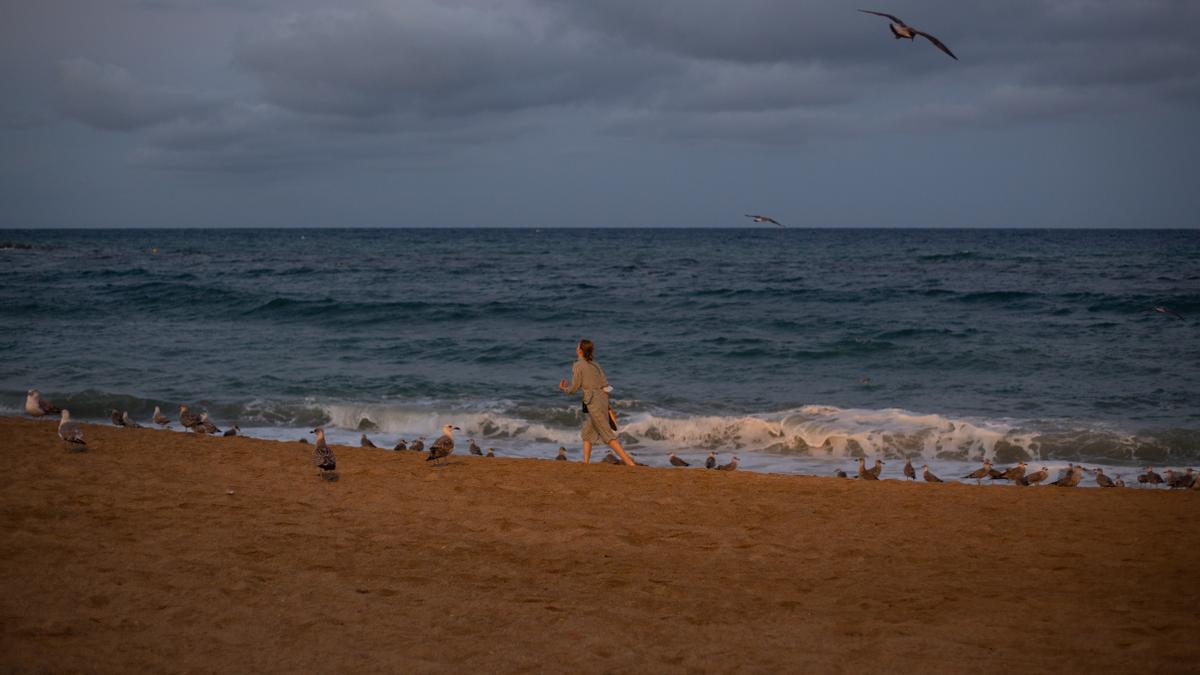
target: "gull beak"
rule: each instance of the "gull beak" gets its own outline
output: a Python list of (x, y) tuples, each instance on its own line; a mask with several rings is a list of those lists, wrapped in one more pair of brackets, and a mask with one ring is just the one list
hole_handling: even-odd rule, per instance
[(310, 434), (314, 434), (317, 433), (317, 429), (314, 429), (309, 432)]
[(461, 428), (457, 427), (453, 427), (454, 430), (458, 430), (461, 431)]

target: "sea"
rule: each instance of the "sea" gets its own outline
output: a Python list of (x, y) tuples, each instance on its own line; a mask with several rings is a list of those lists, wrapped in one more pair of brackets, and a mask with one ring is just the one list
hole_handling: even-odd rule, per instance
[(557, 391), (558, 380), (569, 376), (577, 340), (589, 338), (611, 383), (623, 441), (642, 463), (665, 467), (670, 451), (697, 465), (713, 450), (722, 463), (736, 455), (743, 470), (824, 475), (854, 470), (857, 457), (885, 460), (883, 478), (900, 478), (905, 456), (946, 479), (959, 479), (986, 458), (1056, 471), (1073, 462), (1133, 481), (1139, 467), (1200, 466), (1200, 232), (1192, 230), (746, 229), (230, 229), (0, 230), (0, 414), (19, 415), (31, 387), (83, 420), (103, 422), (114, 407), (147, 424), (155, 405), (175, 419), (180, 402), (208, 412), (221, 429), (237, 424), (246, 436), (293, 440), (322, 424), (335, 442), (356, 445), (364, 432), (381, 448), (421, 436), (429, 443), (446, 423), (461, 427), (460, 449), (471, 439), (505, 457), (551, 458), (560, 445), (579, 457), (580, 401)]

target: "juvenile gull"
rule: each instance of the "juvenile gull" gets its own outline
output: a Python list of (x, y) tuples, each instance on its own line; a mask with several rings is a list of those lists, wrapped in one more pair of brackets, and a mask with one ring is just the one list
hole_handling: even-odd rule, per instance
[(569, 461), (567, 456), (565, 447), (559, 447), (558, 453), (555, 459), (557, 461)]
[(770, 217), (765, 215), (751, 214), (744, 214), (747, 218), (751, 218), (756, 223), (770, 223), (780, 227), (784, 227), (781, 223)]
[(691, 465), (688, 462), (678, 457), (673, 451), (669, 456), (669, 463), (674, 466), (683, 467), (687, 467)]
[(124, 417), (120, 411), (116, 409), (110, 409), (109, 412), (111, 422), (114, 426), (121, 427), (125, 426)]
[(1137, 479), (1139, 483), (1160, 484), (1163, 482), (1163, 478), (1157, 473), (1153, 471), (1152, 466), (1147, 466), (1145, 473), (1139, 475)]
[(1167, 474), (1166, 481), (1169, 488), (1174, 489), (1188, 488), (1192, 487), (1194, 480), (1193, 469), (1188, 468), (1185, 474), (1177, 474), (1172, 470), (1167, 470)]
[(858, 460), (858, 478), (862, 480), (878, 480), (878, 476), (865, 467), (865, 459), (860, 457)]
[(122, 425), (127, 427), (134, 428), (141, 428), (141, 425), (133, 421), (129, 415), (128, 411), (124, 411), (122, 414)]
[(336, 470), (336, 462), (334, 454), (327, 444), (323, 427), (318, 427), (309, 433), (316, 434), (316, 442), (312, 458), (313, 463), (321, 470), (323, 474)]
[(475, 443), (474, 439), (470, 439), (468, 450), (471, 455), (482, 456), (483, 454), (481, 448)]
[(730, 462), (717, 467), (717, 470), (722, 471), (733, 471), (737, 470), (739, 458), (735, 455)]
[(180, 404), (180, 409), (179, 420), (182, 426), (186, 429), (191, 429), (197, 426), (201, 423), (201, 418), (190, 411), (188, 406)]
[(993, 478), (993, 480), (997, 479), (1016, 481), (1024, 476), (1026, 471), (1026, 464), (1021, 461), (1018, 465), (1005, 470), (998, 476)]
[(1061, 478), (1053, 482), (1052, 485), (1063, 487), (1076, 487), (1080, 482), (1082, 478), (1082, 468), (1079, 466), (1072, 466), (1071, 470)]
[(40, 417), (49, 414), (56, 414), (61, 413), (61, 409), (51, 405), (49, 401), (41, 397), (39, 390), (32, 389), (27, 391), (27, 396), (25, 404), (25, 410), (28, 415), (35, 417)]
[(884, 464), (881, 460), (877, 458), (873, 467), (867, 470), (877, 480), (881, 474), (882, 468)]
[(170, 422), (169, 418), (162, 414), (159, 406), (155, 406), (154, 413), (152, 419), (153, 422), (163, 428), (169, 426)]
[(206, 411), (201, 414), (200, 422), (195, 429), (196, 433), (213, 434), (221, 433), (221, 431), (209, 418), (208, 412)]
[(985, 460), (982, 467), (964, 476), (965, 479), (973, 479), (980, 481), (989, 475), (991, 467), (991, 463), (990, 460)]
[(1122, 488), (1126, 487), (1125, 483), (1120, 474), (1117, 474), (1114, 481), (1115, 487)]
[(623, 465), (624, 463), (614, 455), (612, 451), (610, 450), (603, 459), (603, 463), (606, 463), (616, 465)]
[(906, 458), (904, 467), (903, 468), (903, 473), (907, 478), (911, 480), (915, 480), (915, 470), (911, 462), (911, 458)]
[(404, 451), (408, 449), (405, 439), (400, 438), (392, 450), (396, 451)]
[(923, 465), (923, 477), (926, 482), (939, 483), (945, 482), (939, 478), (930, 471), (927, 465)]
[(452, 425), (448, 424), (442, 428), (443, 434), (438, 439), (434, 441), (430, 448), (429, 454), (425, 461), (434, 461), (439, 463), (453, 453), (454, 448), (453, 431), (462, 429)]
[(1047, 478), (1049, 474), (1049, 471), (1047, 467), (1043, 467), (1040, 471), (1025, 475), (1015, 481), (1018, 485), (1025, 486), (1034, 485), (1038, 484)]
[(490, 458), (494, 458), (495, 456), (494, 449), (490, 447), (489, 447), (485, 456), (485, 457)]
[(408, 449), (412, 451), (420, 452), (424, 451), (424, 445), (423, 441), (424, 437), (421, 436), (414, 440)]
[(238, 436), (241, 428), (236, 425), (235, 426), (225, 431), (223, 435), (225, 437), (234, 437)]
[(904, 39), (915, 40), (915, 36), (919, 35), (926, 38), (937, 48), (952, 58), (958, 61), (958, 59), (942, 42), (932, 35), (909, 26), (896, 16), (885, 13), (869, 10), (861, 9), (858, 11), (887, 18), (892, 22), (888, 24), (895, 39)]
[(82, 446), (86, 446), (86, 442), (84, 441), (82, 429), (77, 422), (72, 421), (68, 410), (64, 409), (61, 412), (61, 418), (58, 427), (58, 435), (64, 441)]
[(705, 469), (716, 469), (717, 463), (716, 452), (710, 451), (709, 455), (705, 461)]
[(839, 478), (848, 478), (848, 477), (847, 473), (843, 470), (838, 468), (835, 472), (835, 476)]
[(1101, 468), (1098, 467), (1094, 469), (1096, 483), (1102, 488), (1110, 488), (1115, 487), (1114, 482), (1104, 474)]
[(361, 435), (360, 442), (360, 447), (367, 448), (376, 448), (377, 446), (369, 439), (365, 433)]

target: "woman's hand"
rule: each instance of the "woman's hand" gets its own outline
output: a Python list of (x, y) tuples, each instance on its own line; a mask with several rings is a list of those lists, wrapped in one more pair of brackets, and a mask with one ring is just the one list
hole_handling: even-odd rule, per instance
[(565, 379), (560, 380), (560, 381), (558, 386), (560, 390), (565, 391), (568, 385), (567, 380)]

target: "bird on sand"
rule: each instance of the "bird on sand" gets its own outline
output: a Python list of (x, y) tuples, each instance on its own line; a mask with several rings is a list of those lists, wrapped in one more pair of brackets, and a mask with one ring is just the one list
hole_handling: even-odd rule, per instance
[(1174, 317), (1181, 320), (1185, 320), (1183, 316), (1177, 312), (1167, 307), (1163, 306), (1156, 306), (1151, 309), (1156, 312)]
[(238, 436), (241, 428), (236, 425), (229, 429), (224, 432), (223, 437), (234, 437)]
[(377, 446), (369, 439), (365, 433), (362, 433), (360, 440), (360, 447), (367, 448), (376, 448)]
[(1126, 487), (1125, 481), (1121, 478), (1121, 474), (1116, 474), (1114, 481), (1115, 487), (1122, 488)]
[(1167, 470), (1167, 477), (1166, 481), (1169, 488), (1175, 489), (1184, 488), (1191, 488), (1196, 479), (1192, 468), (1188, 468), (1184, 474), (1177, 474), (1172, 470)]
[(568, 459), (565, 447), (559, 446), (558, 453), (555, 459), (557, 461), (567, 461)]
[(985, 460), (982, 467), (964, 476), (965, 479), (974, 479), (979, 481), (988, 476), (991, 468), (991, 460)]
[(336, 470), (336, 462), (334, 454), (332, 450), (327, 444), (323, 427), (318, 427), (310, 432), (317, 435), (312, 459), (315, 465), (324, 473)]
[(49, 414), (57, 414), (62, 412), (60, 409), (54, 406), (46, 399), (42, 398), (38, 389), (32, 389), (27, 391), (27, 396), (25, 404), (25, 410), (28, 415), (35, 417), (40, 417)]
[(1026, 466), (1025, 462), (1021, 462), (1017, 465), (1009, 468), (1001, 472), (999, 476), (992, 477), (993, 481), (997, 479), (1015, 481), (1020, 478), (1023, 477), (1026, 471)]
[(915, 470), (911, 462), (911, 458), (906, 458), (904, 467), (903, 468), (903, 473), (907, 478), (911, 480), (915, 480)]
[(927, 465), (923, 465), (923, 477), (926, 482), (939, 483), (945, 482), (939, 478), (930, 471)]
[(109, 412), (111, 422), (114, 426), (121, 427), (125, 426), (124, 419), (122, 412), (116, 409), (110, 409)]
[(129, 411), (124, 411), (121, 418), (123, 426), (131, 428), (141, 428), (141, 425), (132, 420), (128, 412)]
[(681, 467), (687, 467), (691, 465), (688, 462), (678, 457), (673, 451), (669, 456), (669, 463), (674, 466)]
[(60, 421), (58, 428), (58, 434), (62, 440), (74, 444), (81, 446), (87, 446), (84, 439), (82, 429), (77, 422), (72, 421), (68, 410), (62, 409)]
[(1101, 468), (1098, 467), (1094, 469), (1096, 483), (1102, 488), (1111, 488), (1116, 486), (1112, 479), (1104, 474)]
[(153, 422), (161, 427), (165, 428), (170, 425), (170, 420), (162, 413), (159, 406), (155, 406), (154, 413), (152, 419)]
[(709, 455), (705, 461), (705, 469), (715, 469), (717, 465), (717, 460), (715, 451), (710, 451)]
[(438, 463), (451, 455), (454, 449), (453, 432), (462, 429), (450, 424), (443, 425), (442, 435), (431, 444), (428, 456), (425, 461), (434, 461)]
[(1074, 487), (1078, 485), (1082, 478), (1082, 468), (1079, 466), (1073, 466), (1069, 472), (1061, 478), (1050, 484), (1061, 487)]
[(1163, 478), (1157, 473), (1153, 471), (1152, 466), (1147, 466), (1145, 473), (1139, 475), (1137, 479), (1139, 483), (1160, 484), (1163, 482)]
[(201, 418), (190, 411), (188, 406), (180, 404), (180, 409), (179, 420), (182, 426), (187, 429), (191, 429), (201, 423)]
[(494, 458), (495, 456), (494, 448), (489, 447), (485, 456), (485, 457), (490, 458)]
[(408, 449), (411, 451), (421, 452), (424, 451), (424, 442), (423, 444), (424, 437), (420, 436), (409, 445)]
[(738, 464), (739, 458), (735, 455), (730, 462), (717, 467), (717, 470), (722, 471), (736, 471)]
[(858, 478), (862, 480), (878, 480), (878, 476), (865, 467), (865, 459), (860, 457), (858, 460)]
[(222, 432), (209, 418), (208, 411), (201, 413), (200, 422), (194, 429), (197, 433), (212, 434), (217, 434)]
[(873, 467), (867, 470), (870, 473), (874, 476), (877, 480), (881, 474), (882, 468), (884, 464), (880, 459), (876, 458), (875, 463)]
[(609, 451), (601, 462), (616, 465), (623, 465), (624, 463), (614, 455), (612, 451)]
[(785, 227), (776, 220), (766, 215), (752, 214), (743, 214), (748, 218), (752, 219), (756, 223), (770, 223), (780, 227)]
[(397, 442), (393, 448), (393, 451), (404, 451), (408, 449), (405, 439), (401, 438)]
[(845, 470), (839, 468), (839, 469), (835, 470), (835, 477), (842, 478), (848, 478), (848, 475)]
[(482, 449), (475, 443), (474, 439), (470, 439), (469, 446), (468, 448), (471, 455), (482, 456), (483, 454)]
[(882, 12), (860, 9), (861, 12), (888, 18), (891, 22), (889, 26), (895, 39), (904, 39), (915, 40), (915, 37), (919, 35), (927, 39), (938, 49), (957, 61), (959, 59), (941, 41), (932, 35), (909, 26), (896, 16)]
[(1038, 484), (1047, 478), (1049, 474), (1049, 471), (1047, 467), (1043, 467), (1042, 469), (1031, 474), (1027, 474), (1019, 478), (1014, 481), (1017, 485), (1026, 486), (1034, 485)]

